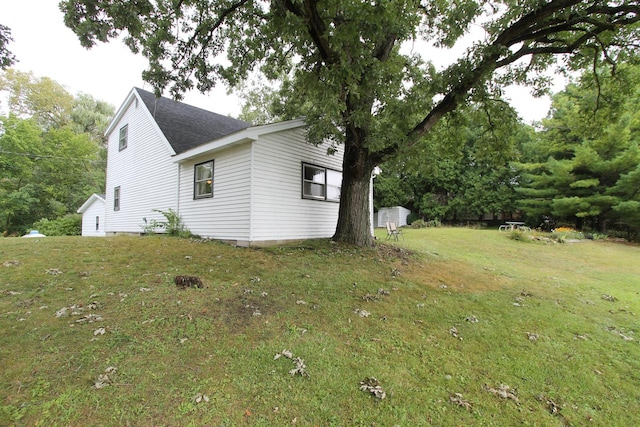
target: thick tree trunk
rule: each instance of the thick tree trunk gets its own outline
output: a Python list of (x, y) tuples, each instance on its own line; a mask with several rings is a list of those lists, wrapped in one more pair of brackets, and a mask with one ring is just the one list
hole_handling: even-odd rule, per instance
[(345, 153), (343, 163), (343, 176), (338, 221), (333, 240), (339, 242), (352, 244), (358, 246), (370, 246), (374, 243), (371, 234), (369, 192), (370, 188), (371, 174), (375, 166), (366, 149), (357, 147), (352, 141), (346, 140), (345, 145)]

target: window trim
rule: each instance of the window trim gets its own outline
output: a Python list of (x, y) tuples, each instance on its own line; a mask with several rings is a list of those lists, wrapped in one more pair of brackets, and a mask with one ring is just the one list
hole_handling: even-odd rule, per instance
[(126, 124), (120, 128), (119, 133), (119, 151), (121, 151), (127, 148), (128, 144), (128, 124)]
[[(196, 200), (214, 198), (215, 169), (215, 165), (214, 158), (200, 163), (194, 164), (193, 175), (193, 199)], [(199, 195), (197, 193), (198, 183), (205, 181), (203, 180), (197, 181), (197, 170), (198, 166), (200, 166), (211, 163), (211, 192)]]
[[(339, 170), (305, 162), (302, 162), (301, 171), (301, 195), (302, 199), (311, 200), (339, 203), (340, 199), (329, 198), (327, 194), (327, 188), (330, 186), (327, 181), (328, 175), (328, 171), (336, 172), (340, 174), (340, 186), (336, 187), (341, 191), (342, 177), (343, 172)], [(323, 192), (323, 196), (314, 196), (309, 194), (305, 194), (305, 183), (310, 182), (308, 183), (314, 182), (305, 179), (305, 167), (312, 167), (310, 168), (320, 169), (324, 171), (324, 179), (322, 184)]]
[(113, 210), (115, 211), (119, 211), (120, 209), (121, 188), (120, 186), (119, 186), (118, 186), (114, 188), (114, 197)]

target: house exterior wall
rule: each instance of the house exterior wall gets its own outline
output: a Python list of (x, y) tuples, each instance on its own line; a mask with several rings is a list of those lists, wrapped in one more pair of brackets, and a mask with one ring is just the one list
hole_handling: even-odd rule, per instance
[[(97, 198), (82, 214), (82, 236), (105, 236), (105, 202)], [(98, 226), (96, 230), (96, 225)]]
[[(186, 227), (193, 233), (203, 237), (224, 240), (242, 241), (249, 240), (250, 226), (251, 141), (246, 143), (201, 156), (180, 164), (180, 189), (179, 212)], [(194, 199), (194, 171), (195, 165), (210, 160), (214, 160), (213, 185), (213, 198)]]
[(299, 127), (261, 136), (253, 145), (253, 161), (251, 219), (251, 233), (250, 240), (254, 242), (267, 241), (276, 241), (331, 237), (335, 231), (338, 215), (339, 203), (326, 201), (302, 199), (302, 163), (306, 163), (342, 171), (343, 146), (338, 147), (339, 151), (334, 155), (327, 155), (327, 143), (317, 147), (306, 142), (304, 128)]
[[(108, 162), (105, 197), (106, 223), (106, 233), (140, 233), (144, 224), (143, 218), (161, 220), (165, 219), (162, 215), (152, 210), (157, 209), (165, 211), (171, 208), (176, 210), (177, 198), (177, 175), (178, 167), (171, 159), (172, 151), (142, 102), (134, 96), (117, 123), (113, 124), (112, 130), (108, 136)], [(128, 139), (126, 148), (119, 150), (120, 129), (128, 124)], [(114, 189), (120, 186), (120, 210), (114, 210)]]

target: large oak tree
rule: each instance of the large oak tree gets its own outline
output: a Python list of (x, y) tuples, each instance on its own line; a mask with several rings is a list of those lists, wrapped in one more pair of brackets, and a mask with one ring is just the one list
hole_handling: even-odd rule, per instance
[[(334, 240), (361, 245), (371, 244), (368, 198), (371, 172), (377, 164), (392, 156), (401, 156), (441, 119), (471, 96), (481, 100), (510, 83), (544, 83), (536, 75), (554, 65), (575, 69), (603, 60), (614, 60), (638, 41), (639, 0), (552, 0), (453, 0), (198, 0), (63, 0), (60, 4), (66, 22), (86, 47), (123, 35), (125, 44), (148, 58), (149, 66), (142, 76), (154, 86), (158, 94), (167, 91), (175, 97), (194, 87), (205, 92), (220, 82), (235, 86), (257, 67), (268, 77), (276, 78), (286, 72), (292, 77), (286, 91), (288, 102), (300, 103), (309, 125), (308, 136), (313, 143), (326, 137), (344, 145), (343, 181), (339, 217)], [(436, 70), (426, 58), (414, 53), (403, 53), (402, 44), (425, 41), (449, 49), (473, 26), (481, 26), (485, 34), (445, 70)]]

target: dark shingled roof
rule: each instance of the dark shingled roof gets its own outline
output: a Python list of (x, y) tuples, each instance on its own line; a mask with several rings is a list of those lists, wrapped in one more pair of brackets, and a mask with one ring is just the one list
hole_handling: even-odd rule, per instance
[(176, 154), (184, 152), (190, 149), (233, 133), (251, 126), (249, 123), (192, 106), (164, 97), (158, 98), (152, 93), (139, 88), (134, 88), (138, 93)]

